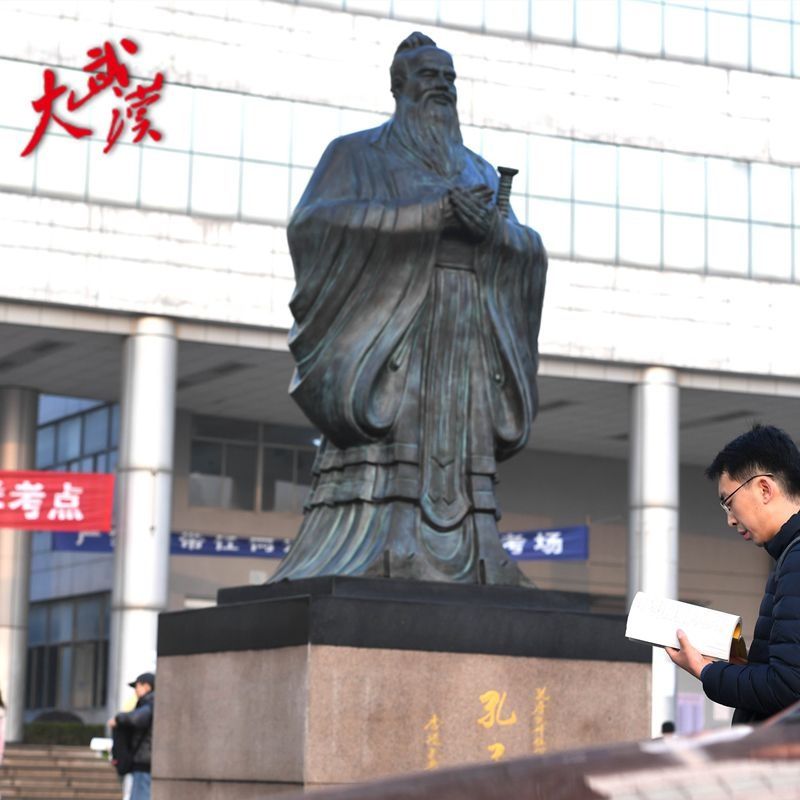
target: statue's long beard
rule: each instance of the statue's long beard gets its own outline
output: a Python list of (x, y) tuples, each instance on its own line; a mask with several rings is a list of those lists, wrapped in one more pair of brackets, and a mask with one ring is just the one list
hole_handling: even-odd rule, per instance
[(394, 132), (401, 144), (409, 150), (430, 169), (445, 177), (451, 177), (458, 174), (463, 167), (462, 137), (460, 131), (457, 110), (454, 104), (440, 104), (427, 97), (416, 103), (401, 96), (397, 102), (394, 125)]

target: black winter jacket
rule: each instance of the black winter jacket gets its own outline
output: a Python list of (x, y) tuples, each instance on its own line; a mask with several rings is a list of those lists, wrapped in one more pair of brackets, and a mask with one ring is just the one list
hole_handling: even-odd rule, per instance
[(116, 715), (117, 726), (129, 734), (129, 746), (133, 754), (131, 771), (150, 772), (151, 768), (152, 728), (154, 700), (154, 692), (151, 691), (140, 698), (134, 710), (130, 712), (121, 712)]
[[(769, 575), (746, 665), (739, 665), (716, 662), (705, 667), (701, 674), (703, 688), (707, 696), (714, 702), (736, 708), (733, 723), (761, 721), (800, 700), (800, 540), (792, 546), (779, 568)], [(776, 562), (800, 533), (800, 511), (785, 523), (775, 537), (764, 546)]]

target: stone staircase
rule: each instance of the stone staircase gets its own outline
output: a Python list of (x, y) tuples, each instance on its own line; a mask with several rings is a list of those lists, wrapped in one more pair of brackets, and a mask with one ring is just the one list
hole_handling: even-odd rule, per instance
[(3, 763), (0, 767), (0, 799), (5, 800), (121, 800), (121, 785), (113, 768), (107, 760), (85, 747), (10, 744), (6, 746)]

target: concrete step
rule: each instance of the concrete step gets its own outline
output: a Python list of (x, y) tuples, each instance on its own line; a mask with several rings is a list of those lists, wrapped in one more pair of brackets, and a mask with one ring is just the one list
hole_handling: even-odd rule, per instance
[(0, 796), (5, 800), (119, 800), (121, 790), (118, 777), (108, 760), (84, 747), (25, 745), (13, 744), (7, 746), (3, 764), (0, 768)]

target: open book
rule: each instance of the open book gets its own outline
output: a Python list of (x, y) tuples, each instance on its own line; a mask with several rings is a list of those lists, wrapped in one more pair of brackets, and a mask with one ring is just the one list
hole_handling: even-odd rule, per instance
[(662, 647), (680, 648), (676, 633), (679, 628), (685, 631), (691, 644), (707, 657), (719, 660), (728, 660), (733, 657), (746, 658), (747, 654), (742, 634), (741, 617), (695, 605), (639, 592), (635, 597), (627, 619), (626, 638)]

